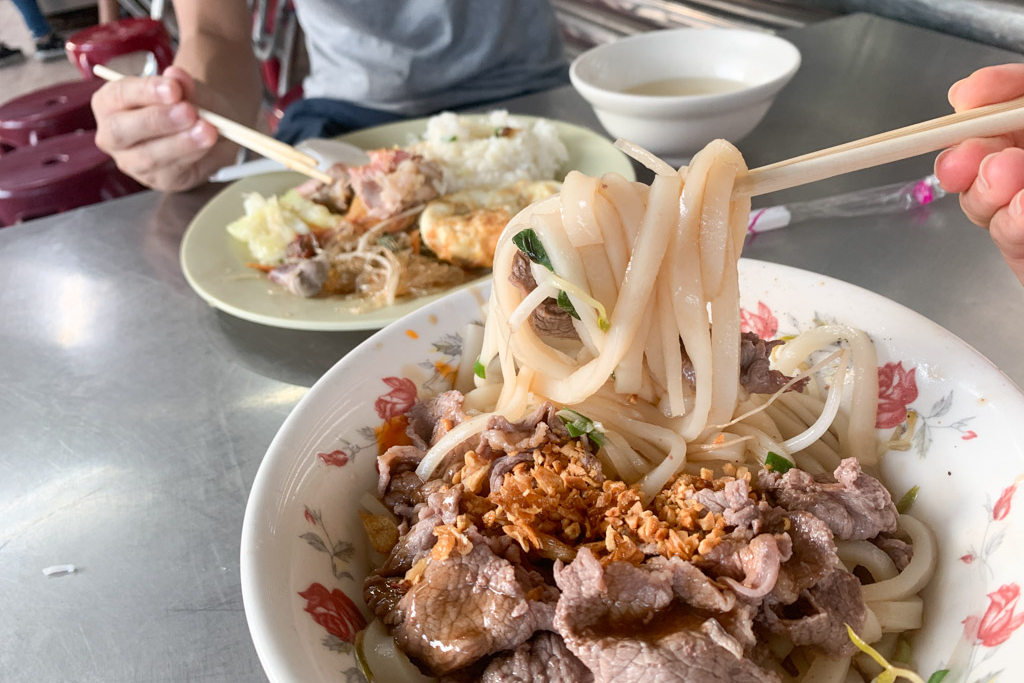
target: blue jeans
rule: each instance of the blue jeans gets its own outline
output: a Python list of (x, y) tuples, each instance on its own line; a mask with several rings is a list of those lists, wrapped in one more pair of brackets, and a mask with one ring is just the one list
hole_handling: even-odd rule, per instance
[(35, 39), (40, 39), (50, 35), (54, 32), (47, 20), (38, 7), (36, 0), (13, 0), (13, 3), (22, 15), (27, 26)]

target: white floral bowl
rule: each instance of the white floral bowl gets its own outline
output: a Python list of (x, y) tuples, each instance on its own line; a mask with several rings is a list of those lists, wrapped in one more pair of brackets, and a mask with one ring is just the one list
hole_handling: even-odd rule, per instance
[[(1024, 679), (1024, 605), (1018, 604), (1024, 572), (1024, 494), (1016, 494), (1024, 479), (1024, 394), (988, 361), (955, 336), (912, 311), (865, 290), (819, 275), (769, 263), (741, 260), (740, 269), (744, 328), (768, 339), (789, 334), (823, 321), (842, 322), (868, 331), (879, 350), (879, 425), (887, 434), (913, 414), (916, 426), (909, 451), (889, 452), (883, 462), (884, 479), (898, 495), (915, 485), (921, 486), (914, 514), (931, 525), (940, 541), (938, 570), (925, 594), (925, 626), (914, 638), (914, 665), (927, 676), (935, 670), (951, 669), (943, 683), (1015, 683)], [(351, 643), (368, 615), (362, 600), (361, 582), (368, 571), (367, 546), (357, 512), (360, 498), (375, 487), (376, 432), (418, 399), (449, 388), (461, 349), (461, 329), (479, 317), (487, 289), (478, 287), (450, 295), (383, 329), (330, 369), (298, 404), (273, 441), (258, 472), (247, 507), (242, 534), (241, 577), (246, 614), (257, 652), (272, 683), (348, 683), (361, 680)]]

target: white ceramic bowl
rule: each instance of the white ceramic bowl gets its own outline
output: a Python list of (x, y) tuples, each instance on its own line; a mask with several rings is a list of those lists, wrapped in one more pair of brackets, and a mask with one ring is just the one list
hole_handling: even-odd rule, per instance
[[(1024, 490), (1024, 434), (1019, 427), (1024, 411), (1024, 395), (987, 360), (949, 332), (912, 311), (858, 287), (806, 271), (745, 259), (739, 261), (743, 326), (769, 339), (789, 335), (825, 320), (858, 326), (870, 334), (878, 350), (881, 436), (886, 438), (911, 409), (919, 415), (910, 450), (889, 452), (883, 461), (882, 476), (898, 496), (915, 484), (921, 488), (913, 513), (937, 532), (939, 547), (937, 573), (925, 592), (924, 627), (913, 637), (913, 664), (927, 678), (939, 668), (953, 671), (942, 683), (1016, 683), (1024, 679), (1024, 606), (1018, 604), (1024, 577)], [(247, 504), (241, 540), (241, 581), (245, 610), (255, 647), (271, 683), (345, 683), (361, 680), (351, 643), (357, 631), (369, 615), (362, 599), (362, 582), (369, 570), (368, 545), (357, 513), (360, 499), (377, 487), (375, 427), (408, 409), (415, 400), (447, 389), (462, 346), (461, 330), (480, 317), (488, 288), (477, 285), (440, 299), (378, 332), (328, 371), (299, 403), (276, 435), (259, 469)]]
[[(690, 156), (713, 139), (723, 138), (735, 143), (750, 132), (761, 120), (777, 95), (800, 67), (800, 53), (790, 42), (769, 34), (734, 29), (693, 29), (685, 28), (644, 33), (594, 48), (577, 57), (571, 65), (570, 76), (574, 87), (593, 107), (603, 126), (614, 136), (632, 141), (657, 154), (674, 159)], [(642, 84), (676, 78), (716, 78), (742, 82), (745, 86), (733, 91), (699, 95), (642, 95), (623, 92)]]

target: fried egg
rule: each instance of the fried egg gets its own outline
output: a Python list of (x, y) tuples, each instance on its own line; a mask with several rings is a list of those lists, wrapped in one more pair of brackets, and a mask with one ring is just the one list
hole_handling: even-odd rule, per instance
[(495, 190), (471, 189), (443, 196), (428, 203), (420, 216), (419, 223), (423, 243), (436, 254), (438, 258), (467, 268), (491, 267), (498, 238), (509, 220), (528, 205), (557, 193), (562, 185), (556, 181), (536, 181), (524, 180), (507, 187)]

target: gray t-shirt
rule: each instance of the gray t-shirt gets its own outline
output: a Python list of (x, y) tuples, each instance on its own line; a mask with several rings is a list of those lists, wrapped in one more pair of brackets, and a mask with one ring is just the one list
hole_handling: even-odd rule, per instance
[(295, 8), (306, 38), (311, 70), (304, 83), (304, 97), (346, 100), (370, 108), (415, 116), (472, 103), (509, 97), (522, 92), (552, 87), (566, 82), (566, 66), (552, 8), (547, 0), (295, 0)]

